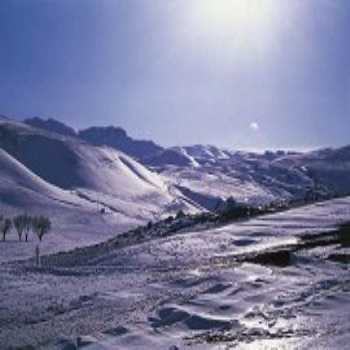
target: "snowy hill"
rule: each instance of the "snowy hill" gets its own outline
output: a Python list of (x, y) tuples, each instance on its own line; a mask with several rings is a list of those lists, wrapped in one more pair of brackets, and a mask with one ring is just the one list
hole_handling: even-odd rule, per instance
[(175, 147), (171, 147), (163, 150), (152, 157), (147, 158), (143, 160), (144, 163), (152, 166), (156, 166), (161, 167), (170, 165), (182, 167), (187, 166), (197, 166), (211, 163), (215, 163), (219, 160), (229, 159), (233, 153), (226, 150), (223, 150), (217, 147), (209, 145), (208, 146), (202, 145), (192, 145), (194, 146)]
[(347, 349), (349, 341), (349, 290), (350, 280), (348, 264), (350, 260), (349, 239), (350, 227), (346, 224), (350, 219), (350, 198), (342, 198), (217, 227), (193, 227), (186, 231), (174, 232), (170, 227), (187, 220), (185, 218), (133, 230), (101, 244), (45, 257), (42, 270), (35, 268), (32, 261), (0, 266), (2, 284), (0, 342), (5, 349), (49, 349), (62, 350), (82, 348), (99, 350), (182, 349), (202, 350), (236, 348), (239, 341), (239, 349)]
[(142, 159), (155, 156), (156, 155), (164, 149), (152, 141), (138, 140), (132, 138), (127, 134), (125, 130), (119, 127), (110, 126), (108, 127), (91, 127), (77, 132), (71, 127), (61, 122), (51, 118), (46, 119), (46, 120), (39, 117), (25, 119), (23, 122), (28, 125), (33, 127), (58, 134), (82, 139), (91, 144), (98, 146), (107, 146), (123, 152), (128, 155), (137, 159)]
[[(168, 148), (144, 160), (149, 168), (122, 152), (110, 147), (93, 145), (80, 139), (13, 121), (0, 116), (0, 214), (11, 217), (19, 213), (50, 216), (54, 227), (41, 244), (43, 254), (59, 253), (42, 257), (43, 265), (40, 270), (33, 266), (33, 260), (13, 261), (33, 257), (37, 239), (31, 234), (29, 242), (19, 242), (14, 231), (10, 232), (0, 251), (0, 267), (4, 289), (0, 302), (3, 318), (0, 333), (0, 343), (19, 348), (41, 345), (49, 349), (67, 349), (86, 342), (96, 349), (141, 349), (186, 348), (191, 337), (199, 349), (208, 349), (226, 339), (243, 340), (250, 344), (260, 340), (276, 342), (276, 334), (284, 346), (291, 338), (309, 339), (308, 334), (317, 334), (314, 345), (320, 337), (329, 338), (329, 327), (336, 327), (339, 331), (334, 344), (343, 344), (342, 334), (349, 334), (348, 315), (344, 306), (350, 299), (338, 293), (348, 292), (349, 278), (344, 264), (349, 262), (349, 226), (337, 226), (349, 222), (350, 197), (331, 200), (226, 224), (203, 220), (214, 215), (208, 214), (193, 216), (179, 215), (175, 218), (167, 217), (182, 209), (193, 212), (204, 209), (214, 210), (224, 200), (232, 196), (234, 206), (238, 200), (256, 205), (278, 201), (304, 199), (314, 192), (342, 195), (350, 191), (350, 147), (327, 149), (306, 153), (268, 152), (261, 154), (250, 152), (235, 152), (204, 145)], [(320, 305), (320, 300), (324, 305), (315, 323), (309, 318)], [(336, 312), (329, 317), (329, 303), (333, 304)], [(295, 315), (304, 317), (305, 321), (296, 323)], [(288, 326), (287, 332), (281, 331), (281, 323)], [(155, 222), (140, 226), (151, 220)]]
[(162, 167), (165, 165), (171, 165), (180, 167), (195, 166), (199, 166), (197, 162), (191, 155), (187, 153), (186, 149), (182, 147), (172, 147), (165, 150), (156, 155), (156, 156), (144, 159), (143, 162), (149, 166)]
[(350, 193), (350, 146), (337, 149), (326, 149), (297, 156), (289, 157), (276, 160), (275, 163), (284, 166), (288, 166), (293, 168), (302, 166), (306, 173), (315, 183), (326, 187), (331, 191), (337, 194)]
[[(72, 204), (78, 204), (76, 198), (72, 199), (68, 191), (63, 190), (46, 182), (32, 172), (2, 149), (0, 149), (0, 162), (1, 176), (0, 181), (1, 195), (2, 193), (1, 200), (2, 204), (15, 205), (13, 204), (21, 205), (25, 205), (29, 203), (35, 206), (41, 203), (32, 200), (36, 196), (46, 197), (48, 199), (54, 199), (69, 202)], [(6, 192), (9, 195), (5, 195)]]
[(1, 123), (0, 128), (0, 146), (28, 168), (47, 182), (65, 189), (73, 189), (80, 188), (103, 193), (122, 198), (149, 196), (151, 192), (169, 200), (166, 190), (166, 186), (158, 175), (153, 173), (126, 155), (110, 148), (104, 147), (96, 147), (76, 139), (52, 134), (17, 123)]
[[(102, 216), (96, 209), (96, 205), (90, 201), (81, 198), (74, 192), (61, 189), (44, 181), (2, 149), (0, 149), (0, 214), (7, 216), (12, 216), (26, 212), (32, 215), (48, 215), (53, 223), (53, 231), (49, 240), (43, 242), (45, 253), (65, 249), (70, 249), (76, 246), (86, 245), (102, 241), (114, 234), (123, 230), (132, 224), (131, 220), (127, 220), (123, 215), (110, 215)], [(35, 240), (31, 235), (29, 243), (18, 245), (16, 236), (12, 233), (9, 237), (7, 249), (3, 251), (1, 259), (7, 258), (12, 259), (21, 259), (33, 255)]]
[[(133, 217), (158, 216), (160, 211), (167, 212), (177, 210), (186, 202), (185, 207), (191, 208), (195, 207), (213, 210), (224, 200), (231, 196), (237, 200), (257, 205), (280, 201), (302, 200), (315, 197), (314, 191), (325, 196), (342, 195), (350, 193), (349, 175), (350, 171), (350, 146), (339, 149), (325, 149), (307, 153), (277, 152), (268, 151), (262, 154), (252, 152), (232, 151), (209, 145), (197, 145), (164, 149), (150, 141), (140, 141), (131, 139), (123, 129), (114, 127), (93, 127), (75, 134), (73, 129), (58, 122), (34, 118), (35, 128), (3, 118), (0, 125), (0, 146), (44, 180), (61, 188), (78, 190), (81, 196), (95, 202), (102, 202), (106, 207)], [(151, 171), (132, 158), (139, 158)], [(112, 148), (95, 146), (108, 144)], [(62, 134), (74, 135), (79, 137), (62, 136)]]
[[(104, 237), (144, 222), (173, 214), (182, 209), (192, 211), (198, 210), (175, 189), (170, 189), (160, 175), (152, 172), (128, 156), (111, 148), (94, 146), (78, 139), (64, 136), (31, 127), (25, 124), (5, 119), (0, 119), (0, 213), (11, 216), (25, 211), (35, 214), (44, 213), (54, 218), (56, 230), (67, 233), (70, 240), (84, 244), (100, 240)], [(85, 234), (86, 230), (92, 235), (89, 239)], [(72, 237), (75, 231), (76, 237)]]
[(285, 152), (281, 151), (273, 152), (269, 151), (262, 154), (250, 152), (234, 152), (212, 146), (196, 145), (184, 147), (176, 147), (165, 150), (157, 156), (147, 160), (147, 163), (164, 176), (172, 184), (193, 200), (200, 200), (201, 205), (211, 210), (222, 200), (232, 196), (238, 200), (251, 203), (256, 205), (277, 201), (301, 200), (308, 196), (310, 192), (322, 191), (323, 195), (342, 195), (350, 193), (350, 185), (348, 180), (350, 175), (350, 146), (339, 149), (328, 149), (307, 153)]

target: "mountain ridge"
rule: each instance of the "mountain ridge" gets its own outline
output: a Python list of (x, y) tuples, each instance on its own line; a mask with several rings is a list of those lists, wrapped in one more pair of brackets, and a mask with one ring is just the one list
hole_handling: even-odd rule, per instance
[(25, 119), (23, 122), (26, 124), (36, 128), (51, 132), (65, 136), (79, 138), (96, 146), (108, 146), (121, 151), (139, 160), (150, 157), (164, 150), (164, 148), (152, 141), (148, 140), (137, 140), (130, 137), (124, 129), (120, 127), (110, 126), (94, 126), (84, 129), (76, 131), (76, 130), (64, 123), (52, 118), (45, 119), (38, 117)]
[[(217, 203), (232, 196), (238, 200), (257, 205), (277, 201), (303, 200), (311, 192), (327, 193), (331, 196), (347, 194), (350, 190), (347, 179), (350, 173), (350, 169), (347, 165), (350, 160), (350, 145), (337, 149), (327, 148), (309, 152), (268, 151), (261, 153), (228, 150), (212, 145), (201, 145), (179, 146), (164, 148), (151, 141), (133, 140), (122, 127), (93, 127), (77, 132), (75, 138), (99, 147), (107, 146), (120, 151), (137, 160), (162, 178), (163, 183), (170, 187), (179, 194), (211, 211)], [(66, 125), (59, 130), (71, 130)], [(77, 166), (72, 158), (72, 168)], [(100, 182), (105, 182), (101, 177)]]

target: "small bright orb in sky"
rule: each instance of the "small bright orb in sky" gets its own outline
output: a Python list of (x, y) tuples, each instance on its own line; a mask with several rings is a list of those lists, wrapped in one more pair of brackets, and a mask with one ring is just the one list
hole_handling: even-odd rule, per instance
[(256, 131), (260, 130), (258, 129), (260, 128), (258, 123), (256, 122), (251, 122), (249, 126), (251, 130)]

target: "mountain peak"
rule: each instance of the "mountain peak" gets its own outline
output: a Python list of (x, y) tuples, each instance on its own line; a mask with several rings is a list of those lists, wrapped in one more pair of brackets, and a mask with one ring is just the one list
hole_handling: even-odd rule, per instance
[(119, 150), (135, 158), (139, 159), (143, 159), (148, 158), (164, 150), (163, 148), (152, 141), (144, 140), (136, 140), (132, 138), (127, 134), (125, 130), (119, 127), (111, 126), (105, 127), (91, 127), (87, 129), (79, 131), (79, 137), (88, 142), (98, 146), (108, 146)]
[(52, 118), (45, 119), (35, 116), (37, 117), (29, 118), (24, 120), (24, 123), (33, 127), (43, 129), (47, 131), (56, 133), (61, 135), (73, 137), (76, 137), (77, 135), (76, 131), (72, 128), (61, 122), (57, 120)]
[(79, 131), (79, 135), (84, 138), (89, 137), (107, 137), (105, 136), (114, 137), (119, 137), (128, 138), (127, 132), (123, 129), (123, 128), (110, 125), (111, 126), (103, 126), (99, 127), (95, 126), (82, 130)]

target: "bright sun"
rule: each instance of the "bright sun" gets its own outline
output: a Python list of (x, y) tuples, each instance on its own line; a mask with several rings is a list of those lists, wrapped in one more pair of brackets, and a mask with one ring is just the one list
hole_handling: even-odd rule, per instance
[(189, 14), (193, 29), (204, 38), (217, 40), (228, 39), (238, 48), (244, 48), (265, 44), (271, 39), (276, 28), (274, 26), (277, 21), (280, 8), (280, 1), (272, 0), (190, 0)]

